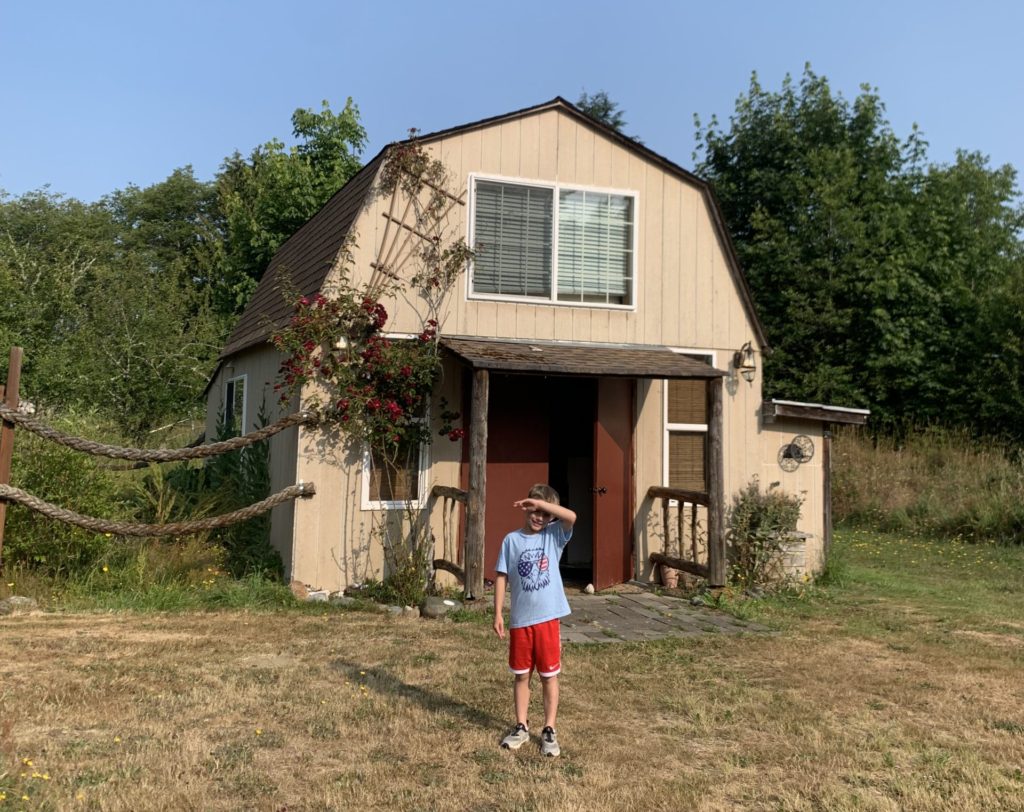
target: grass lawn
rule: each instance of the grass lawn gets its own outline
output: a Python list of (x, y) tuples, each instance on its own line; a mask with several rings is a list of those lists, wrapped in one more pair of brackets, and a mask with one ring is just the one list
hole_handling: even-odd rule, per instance
[(829, 585), (810, 588), (803, 595), (742, 605), (735, 610), (780, 630), (775, 634), (567, 648), (564, 655), (559, 759), (542, 759), (535, 745), (510, 754), (496, 746), (511, 718), (511, 681), (504, 667), (505, 651), (483, 617), (453, 624), (338, 611), (41, 614), (0, 618), (0, 809), (186, 809), (893, 810), (1024, 810), (1024, 548), (996, 548), (847, 531), (838, 534), (836, 573)]

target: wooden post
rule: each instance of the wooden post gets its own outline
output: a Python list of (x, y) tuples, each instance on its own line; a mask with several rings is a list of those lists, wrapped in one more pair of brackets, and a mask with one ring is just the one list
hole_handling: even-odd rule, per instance
[[(9, 408), (17, 410), (20, 404), (19, 395), (20, 376), (23, 354), (22, 348), (13, 346), (10, 352), (6, 386), (3, 393), (4, 402)], [(0, 432), (0, 484), (9, 485), (14, 441), (14, 424), (4, 420)], [(5, 500), (0, 500), (0, 570), (2, 570), (3, 562), (2, 554), (7, 504)]]
[(719, 377), (708, 381), (707, 386), (708, 437), (707, 462), (708, 484), (708, 566), (710, 587), (725, 587), (727, 568), (725, 538), (725, 513), (723, 435), (723, 379)]
[(465, 596), (467, 600), (475, 600), (483, 596), (483, 582), (485, 547), (485, 531), (487, 440), (488, 432), (489, 374), (486, 369), (474, 371), (472, 386), (472, 401), (470, 423), (470, 449), (467, 509), (467, 525), (465, 539)]
[(823, 433), (822, 450), (823, 503), (823, 564), (827, 564), (832, 542), (831, 479), (831, 441), (832, 435), (830, 430), (826, 429)]

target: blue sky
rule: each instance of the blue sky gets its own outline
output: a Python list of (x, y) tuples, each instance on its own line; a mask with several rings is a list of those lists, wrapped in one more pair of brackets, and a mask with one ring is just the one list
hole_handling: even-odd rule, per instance
[(88, 201), (131, 183), (144, 186), (160, 181), (176, 168), (191, 163), (198, 177), (208, 180), (233, 150), (247, 151), (274, 137), (289, 141), (291, 112), (329, 100), (336, 111), (353, 96), (370, 137), (366, 158), (413, 126), (428, 132), (525, 107), (560, 95), (574, 102), (582, 91), (605, 90), (626, 111), (627, 133), (639, 136), (649, 147), (684, 166), (692, 166), (694, 116), (727, 118), (755, 70), (766, 88), (777, 90), (786, 72), (798, 77), (806, 62), (850, 100), (863, 82), (877, 87), (897, 135), (905, 136), (915, 121), (925, 132), (932, 161), (949, 162), (958, 148), (981, 151), (998, 164), (1024, 168), (1024, 4), (1017, 2), (900, 2), (652, 2), (648, 0), (520, 0), (516, 2), (309, 1), (292, 5), (254, 0), (177, 0), (167, 3), (0, 0), (0, 188), (14, 195), (43, 187)]

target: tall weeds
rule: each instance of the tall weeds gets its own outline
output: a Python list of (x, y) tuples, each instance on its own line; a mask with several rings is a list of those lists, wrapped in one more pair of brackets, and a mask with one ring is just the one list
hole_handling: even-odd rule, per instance
[(872, 438), (853, 429), (837, 432), (833, 448), (833, 509), (835, 522), (889, 531), (963, 538), (972, 541), (995, 541), (1003, 543), (1024, 543), (1024, 457), (1019, 449), (1010, 449), (972, 439), (966, 432), (931, 428), (910, 433), (903, 439)]

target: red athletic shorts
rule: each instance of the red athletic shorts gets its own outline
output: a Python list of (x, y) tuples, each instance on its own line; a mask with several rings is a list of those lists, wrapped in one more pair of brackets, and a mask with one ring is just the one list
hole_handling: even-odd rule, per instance
[(550, 677), (558, 674), (561, 668), (560, 659), (561, 648), (559, 619), (555, 619), (535, 625), (510, 629), (510, 643), (509, 666), (513, 673), (520, 674), (530, 673), (535, 667), (540, 677)]

